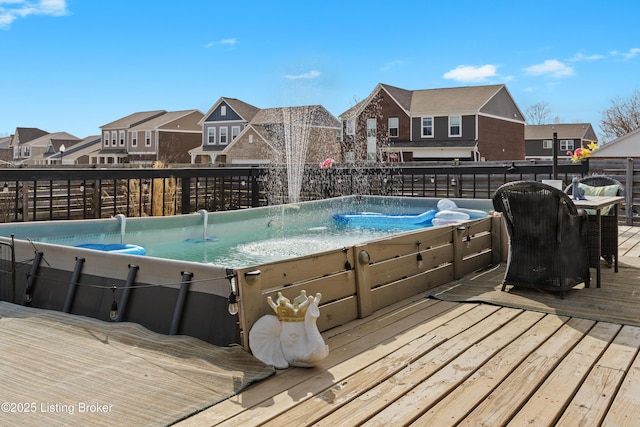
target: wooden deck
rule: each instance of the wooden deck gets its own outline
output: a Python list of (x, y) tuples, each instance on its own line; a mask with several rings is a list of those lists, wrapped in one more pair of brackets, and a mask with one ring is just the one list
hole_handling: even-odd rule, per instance
[[(233, 426), (273, 425), (383, 426), (510, 425), (595, 425), (640, 426), (640, 327), (616, 322), (607, 322), (490, 304), (449, 302), (418, 295), (358, 320), (332, 329), (323, 334), (332, 352), (320, 365), (312, 369), (290, 368), (251, 386), (240, 394), (178, 423), (182, 426), (228, 425)], [(620, 227), (619, 249), (624, 271), (603, 268), (603, 288), (609, 284), (620, 289), (618, 300), (638, 300), (636, 313), (640, 317), (640, 267), (640, 227)], [(582, 289), (574, 292), (591, 292), (595, 289)]]

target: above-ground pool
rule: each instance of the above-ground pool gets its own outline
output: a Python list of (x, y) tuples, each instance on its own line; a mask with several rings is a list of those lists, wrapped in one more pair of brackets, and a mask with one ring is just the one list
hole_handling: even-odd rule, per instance
[[(323, 295), (319, 325), (322, 331), (355, 318), (369, 315), (371, 311), (438, 285), (492, 263), (502, 255), (496, 250), (500, 240), (495, 216), (477, 219), (454, 225), (433, 226), (425, 218), (436, 219), (433, 210), (438, 210), (438, 199), (371, 196), (350, 196), (319, 201), (224, 212), (205, 212), (169, 217), (126, 218), (121, 215), (106, 219), (14, 223), (0, 224), (0, 262), (5, 274), (0, 277), (0, 300), (87, 316), (103, 320), (136, 322), (158, 333), (191, 335), (217, 345), (237, 343), (247, 346), (247, 332), (257, 317), (269, 313), (266, 296), (278, 291), (292, 298), (302, 289)], [(492, 207), (491, 200), (453, 199), (459, 209), (488, 212)], [(240, 313), (234, 309), (237, 296)]]

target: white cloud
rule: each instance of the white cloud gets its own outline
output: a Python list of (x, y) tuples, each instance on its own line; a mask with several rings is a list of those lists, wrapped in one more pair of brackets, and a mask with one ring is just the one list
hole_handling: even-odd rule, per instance
[(629, 60), (639, 55), (640, 55), (640, 48), (632, 48), (627, 52), (619, 52), (615, 50), (614, 50), (610, 52), (612, 56), (622, 56), (625, 60)]
[(204, 45), (205, 48), (209, 48), (215, 45), (225, 45), (234, 46), (237, 42), (236, 38), (226, 38), (228, 39), (224, 39), (217, 41), (212, 41)]
[(36, 1), (20, 0), (0, 0), (0, 28), (5, 28), (11, 25), (17, 18), (25, 18), (31, 15), (63, 16), (68, 14), (66, 0), (40, 0)]
[(388, 71), (393, 68), (404, 64), (404, 61), (400, 60), (393, 60), (388, 62), (381, 67), (381, 71)]
[(481, 82), (486, 80), (487, 78), (496, 76), (497, 67), (493, 65), (488, 64), (480, 66), (475, 66), (461, 65), (450, 71), (446, 72), (443, 76), (443, 78), (464, 82)]
[(578, 53), (566, 61), (574, 62), (585, 61), (592, 61), (602, 59), (604, 58), (604, 56), (599, 54), (587, 55), (585, 55), (581, 53)]
[(312, 71), (306, 73), (295, 75), (285, 75), (284, 78), (292, 80), (303, 79), (313, 79), (318, 77), (322, 74), (318, 71), (316, 70), (310, 70)]
[(569, 76), (574, 74), (574, 69), (555, 59), (551, 60), (547, 60), (540, 64), (533, 65), (524, 69), (527, 74), (534, 75), (549, 75), (553, 77), (558, 78)]

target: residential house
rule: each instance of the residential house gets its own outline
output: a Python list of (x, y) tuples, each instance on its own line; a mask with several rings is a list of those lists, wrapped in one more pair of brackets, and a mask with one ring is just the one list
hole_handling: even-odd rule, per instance
[(21, 144), (23, 157), (20, 159), (20, 163), (26, 165), (44, 165), (49, 164), (48, 157), (59, 152), (61, 147), (70, 147), (77, 143), (80, 139), (66, 132), (56, 132), (54, 133), (49, 133), (25, 143)]
[(198, 147), (190, 150), (191, 163), (208, 163), (212, 164), (221, 162), (224, 163), (225, 150), (234, 139), (248, 126), (249, 122), (253, 119), (260, 109), (254, 106), (234, 98), (221, 97), (208, 111), (200, 122), (202, 129), (202, 144)]
[(343, 125), (344, 138), (343, 149), (347, 161), (363, 160), (372, 161), (396, 161), (403, 162), (433, 160), (511, 160), (524, 158), (524, 132), (525, 118), (504, 84), (419, 90), (408, 90), (384, 84), (378, 84), (368, 97), (340, 115)]
[(233, 98), (220, 98), (209, 111), (202, 122), (203, 128), (203, 145), (191, 151), (192, 163), (249, 164), (281, 163), (286, 161), (287, 152), (297, 152), (305, 163), (318, 163), (329, 157), (341, 161), (339, 137), (341, 128), (340, 122), (323, 107), (318, 105), (260, 109)]
[(63, 151), (60, 146), (56, 152), (47, 158), (47, 164), (78, 165), (83, 165), (95, 163), (97, 155), (101, 148), (101, 139), (100, 135), (94, 135), (85, 138), (68, 147), (66, 145)]
[[(51, 144), (44, 153), (43, 153), (41, 157), (35, 158), (32, 159), (32, 163), (41, 165), (48, 164), (56, 164), (54, 163), (62, 164), (62, 161), (65, 160), (64, 155), (67, 150), (74, 147), (76, 143), (77, 143), (81, 140), (77, 139), (63, 139), (55, 138), (51, 140)], [(57, 156), (58, 161), (52, 163), (51, 158), (53, 156)], [(69, 164), (66, 161), (65, 164)]]
[(3, 165), (12, 164), (13, 155), (13, 151), (10, 146), (11, 141), (14, 135), (10, 135), (8, 136), (0, 137), (0, 166)]
[[(134, 113), (104, 125), (100, 127), (102, 136), (102, 147), (96, 158), (96, 163), (101, 164), (128, 163), (128, 156), (127, 145), (131, 146), (136, 150), (138, 146), (137, 133), (127, 134), (131, 128), (151, 119), (166, 113), (166, 110), (154, 110), (156, 111), (138, 112)], [(151, 139), (149, 139), (149, 145), (151, 145)]]
[(35, 139), (48, 134), (46, 131), (36, 128), (18, 127), (13, 135), (9, 144), (9, 147), (12, 151), (12, 156), (10, 162), (17, 163), (21, 163), (22, 161), (31, 157), (30, 148), (27, 143)]
[(582, 147), (586, 147), (590, 142), (597, 143), (598, 139), (590, 123), (576, 123), (572, 124), (559, 124), (525, 125), (525, 159), (553, 159), (553, 144), (554, 135), (555, 133), (557, 142), (556, 153), (558, 159), (569, 159), (568, 151), (573, 151), (577, 148)]
[(204, 116), (199, 110), (183, 110), (181, 111), (168, 112), (145, 121), (129, 128), (127, 135), (126, 145), (129, 163), (145, 165), (151, 165), (158, 160), (167, 164), (174, 163), (190, 163), (188, 151), (196, 147), (200, 146), (202, 138), (202, 129), (199, 123)]
[(148, 166), (159, 160), (167, 163), (189, 163), (188, 150), (200, 144), (202, 130), (199, 122), (204, 114), (197, 110), (186, 110), (170, 112), (163, 110), (137, 112), (102, 126), (102, 148), (96, 157), (96, 163), (100, 164), (111, 163), (133, 163)]
[(591, 153), (591, 156), (597, 158), (624, 158), (622, 159), (632, 158), (636, 159), (640, 158), (640, 128), (638, 128), (599, 147), (599, 149)]

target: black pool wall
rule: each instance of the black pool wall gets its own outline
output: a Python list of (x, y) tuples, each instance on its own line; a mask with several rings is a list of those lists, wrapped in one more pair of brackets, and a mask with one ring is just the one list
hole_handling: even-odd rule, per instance
[[(6, 301), (21, 305), (51, 310), (64, 311), (72, 281), (72, 272), (47, 267), (44, 261), (32, 277), (32, 264), (17, 265), (14, 285), (9, 262), (4, 259), (1, 263), (3, 274), (0, 280), (0, 299)], [(192, 291), (187, 291), (178, 322), (176, 334), (192, 336), (215, 345), (224, 346), (241, 343), (237, 316), (228, 314), (228, 299), (215, 294)], [(169, 334), (174, 320), (180, 289), (145, 283), (133, 282), (120, 321), (137, 323), (156, 333)], [(112, 287), (116, 286), (115, 297), (119, 310), (123, 310), (122, 297), (126, 281), (86, 274), (80, 274), (68, 312), (74, 314), (111, 322), (110, 316), (114, 295)], [(30, 281), (32, 302), (25, 302), (25, 293)]]

